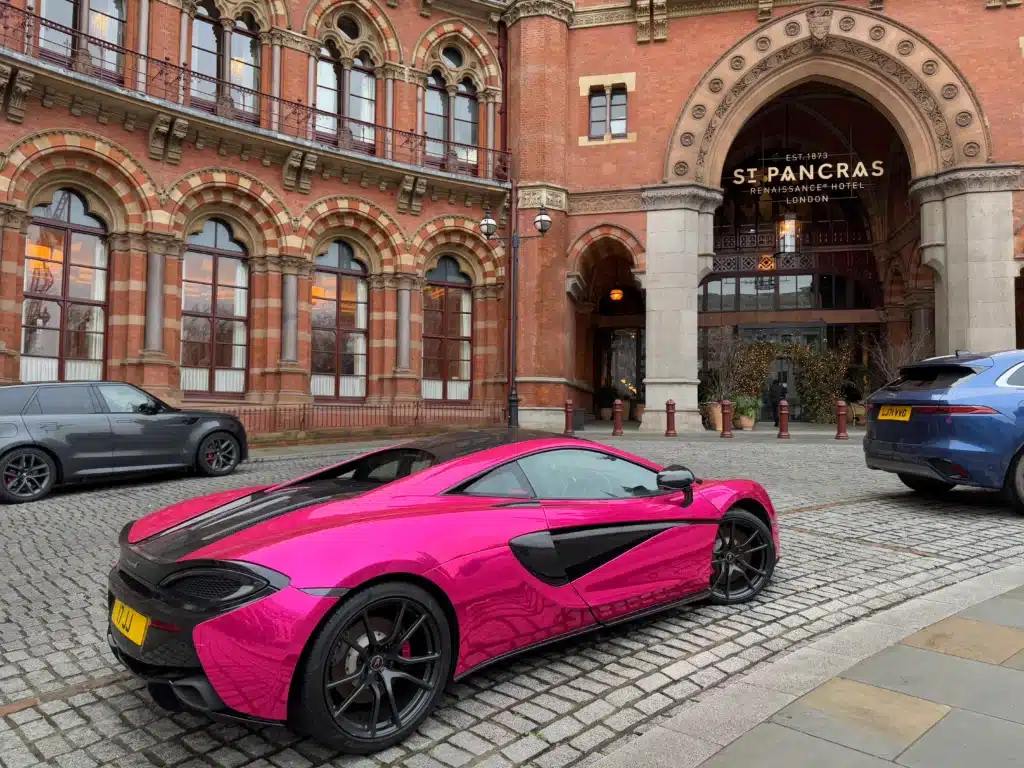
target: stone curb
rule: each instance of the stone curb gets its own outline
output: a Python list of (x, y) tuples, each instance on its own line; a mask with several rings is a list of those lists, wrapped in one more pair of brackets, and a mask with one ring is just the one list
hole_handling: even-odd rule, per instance
[(697, 703), (593, 764), (594, 768), (694, 768), (792, 702), (858, 663), (920, 630), (974, 605), (1024, 585), (1024, 564), (1006, 567), (936, 591), (857, 621), (807, 644), (774, 662), (764, 664), (708, 693)]

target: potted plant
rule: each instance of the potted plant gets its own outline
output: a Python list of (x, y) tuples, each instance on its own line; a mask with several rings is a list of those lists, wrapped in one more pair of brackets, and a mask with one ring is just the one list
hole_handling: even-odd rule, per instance
[(612, 418), (612, 413), (614, 402), (618, 396), (617, 392), (613, 387), (605, 386), (598, 391), (597, 397), (600, 420), (609, 422)]
[(701, 406), (706, 416), (709, 429), (716, 432), (721, 432), (722, 426), (722, 410), (720, 401), (706, 401)]
[(733, 417), (734, 427), (743, 430), (753, 430), (761, 404), (760, 399), (747, 395), (741, 395), (736, 398), (733, 407)]

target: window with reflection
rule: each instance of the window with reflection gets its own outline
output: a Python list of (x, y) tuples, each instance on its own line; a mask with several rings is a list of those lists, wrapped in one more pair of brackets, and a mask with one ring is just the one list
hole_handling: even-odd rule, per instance
[(871, 278), (838, 274), (789, 274), (762, 274), (732, 277), (717, 277), (707, 280), (698, 290), (698, 308), (703, 312), (761, 311), (812, 309), (869, 309), (875, 307), (880, 299)]
[(425, 114), (426, 151), (428, 156), (439, 161), (445, 157), (445, 143), (448, 138), (448, 129), (449, 101), (446, 83), (440, 72), (434, 70), (427, 79), (424, 110)]
[(472, 337), (472, 279), (460, 270), (458, 262), (452, 256), (442, 256), (435, 267), (427, 272), (424, 293), (423, 320), (423, 358), (422, 395), (424, 399), (439, 400), (468, 400), (470, 396)]
[(316, 130), (319, 138), (334, 144), (351, 135), (353, 141), (372, 147), (375, 140), (374, 124), (376, 119), (376, 79), (373, 62), (364, 51), (355, 58), (347, 75), (341, 61), (340, 53), (333, 43), (329, 42), (321, 51), (317, 69), (316, 94)]
[(108, 260), (105, 223), (89, 211), (85, 198), (71, 189), (61, 189), (55, 193), (49, 203), (35, 206), (27, 233), (23, 281), (24, 297), (22, 307), (20, 377), (23, 382), (51, 381), (99, 380), (103, 378), (108, 277)]
[(244, 245), (235, 239), (231, 227), (223, 221), (211, 219), (205, 222), (202, 231), (189, 236), (183, 264), (181, 338), (181, 387), (184, 392), (241, 394), (245, 391), (248, 341), (248, 313), (249, 275), (248, 254)]
[(589, 137), (593, 139), (601, 139), (608, 135), (616, 138), (627, 136), (627, 89), (622, 86), (615, 86), (609, 91), (602, 87), (592, 89), (589, 95), (588, 107), (589, 117)]
[[(40, 14), (43, 19), (38, 36), (41, 56), (66, 63), (84, 48), (84, 52), (97, 75), (119, 80), (123, 72), (123, 47), (125, 42), (126, 0), (43, 0), (40, 4)], [(73, 33), (84, 33), (85, 37)]]
[(260, 57), (259, 27), (253, 16), (247, 12), (236, 20), (228, 35), (223, 29), (220, 14), (211, 2), (198, 4), (192, 24), (191, 84), (190, 89), (192, 106), (216, 113), (219, 99), (227, 99), (236, 111), (236, 117), (256, 122), (259, 113)]
[(458, 86), (454, 102), (454, 142), (460, 146), (456, 147), (456, 154), (460, 163), (472, 166), (477, 165), (477, 152), (476, 147), (479, 143), (479, 108), (476, 88), (469, 79), (464, 79)]
[(368, 299), (367, 270), (364, 264), (356, 259), (353, 247), (344, 240), (336, 240), (316, 257), (312, 295), (312, 359), (311, 392), (315, 397), (361, 398), (366, 396), (368, 336)]

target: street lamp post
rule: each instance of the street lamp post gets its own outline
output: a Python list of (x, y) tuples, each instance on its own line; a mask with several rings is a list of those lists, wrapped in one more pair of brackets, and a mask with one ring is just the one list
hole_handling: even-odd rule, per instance
[(480, 230), (489, 241), (494, 240), (511, 242), (512, 254), (510, 267), (511, 275), (510, 303), (511, 301), (510, 336), (509, 385), (508, 396), (508, 427), (513, 428), (519, 426), (518, 412), (519, 408), (519, 400), (516, 381), (517, 361), (518, 297), (518, 255), (520, 241), (543, 237), (549, 231), (552, 220), (543, 204), (532, 222), (539, 234), (523, 236), (519, 235), (517, 223), (513, 219), (514, 229), (510, 236), (496, 237), (498, 225), (491, 215), (489, 208), (485, 209), (484, 217), (480, 223)]

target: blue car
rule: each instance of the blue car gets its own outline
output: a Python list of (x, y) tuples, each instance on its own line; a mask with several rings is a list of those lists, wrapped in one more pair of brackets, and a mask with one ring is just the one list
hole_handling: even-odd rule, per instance
[(1024, 349), (988, 354), (959, 352), (955, 355), (931, 358), (903, 368), (899, 377), (871, 395), (868, 401), (867, 432), (863, 444), (868, 468), (896, 473), (903, 483), (919, 493), (931, 495), (945, 493), (959, 485), (1003, 490), (1019, 511), (1024, 509)]

